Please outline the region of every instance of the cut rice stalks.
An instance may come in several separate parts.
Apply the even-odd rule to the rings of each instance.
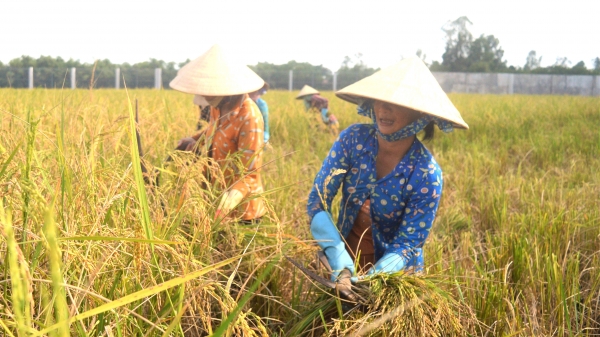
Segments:
[[[367,308],[340,308],[344,305],[331,294],[323,294],[314,303],[289,330],[289,335],[316,336],[376,336],[380,337],[395,336],[468,336],[481,334],[480,324],[471,309],[465,304],[457,300],[447,291],[443,289],[446,285],[439,277],[428,275],[417,275],[400,272],[393,274],[381,274],[359,281],[359,285],[354,290],[369,301]]]

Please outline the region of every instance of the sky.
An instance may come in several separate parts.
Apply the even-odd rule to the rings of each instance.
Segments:
[[[36,58],[43,55],[92,63],[97,59],[108,59],[114,63],[137,63],[153,58],[177,63],[196,58],[217,43],[245,64],[252,65],[262,62],[282,64],[292,60],[324,66],[334,71],[338,69],[347,55],[356,61],[356,55],[362,54],[361,60],[369,67],[380,68],[390,65],[421,50],[426,56],[425,62],[440,61],[445,48],[445,34],[441,29],[445,24],[466,15],[472,23],[469,29],[475,38],[482,34],[498,37],[508,65],[523,66],[530,51],[535,50],[543,66],[553,65],[559,57],[567,57],[572,66],[581,60],[591,69],[593,59],[600,56],[600,0],[573,0],[567,1],[545,0],[509,0],[497,1],[475,0],[411,0],[366,1],[310,0],[295,1],[277,0],[232,1],[228,0],[171,1],[95,0],[0,0],[0,61],[4,63],[26,54]]]

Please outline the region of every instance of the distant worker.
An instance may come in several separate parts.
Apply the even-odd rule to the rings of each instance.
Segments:
[[[265,94],[270,86],[266,83],[263,87],[255,92],[249,93],[249,97],[255,102],[259,109],[263,117],[264,125],[264,143],[267,145],[270,137],[269,124],[269,117],[268,106],[265,100],[260,97]]]
[[[215,45],[203,55],[185,65],[170,83],[172,89],[201,96],[210,106],[210,118],[207,126],[192,136],[180,140],[178,147],[185,147],[186,151],[203,147],[208,156],[217,162],[222,170],[227,186],[215,213],[216,217],[232,216],[248,224],[256,223],[266,212],[263,199],[256,197],[263,192],[261,177],[262,153],[264,142],[263,130],[264,126],[263,119],[257,105],[249,98],[248,93],[256,91],[264,86],[265,82],[247,66],[234,61],[223,52],[219,46]],[[203,106],[200,99],[194,101]],[[237,165],[240,159],[243,167]]]
[[[337,134],[339,133],[339,123],[337,119],[333,114],[329,112],[328,103],[328,99],[320,95],[319,91],[305,84],[295,99],[302,99],[305,106],[305,111],[315,111],[320,114],[322,122],[327,126],[332,133]]]

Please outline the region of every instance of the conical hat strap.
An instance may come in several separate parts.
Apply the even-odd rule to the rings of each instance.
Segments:
[[[382,134],[377,125],[372,99],[358,103],[357,108],[358,114],[363,116],[370,117],[373,121],[377,133],[385,140],[391,142],[406,138],[415,135],[421,131],[432,121],[444,132],[448,133],[453,131],[453,124],[447,121],[427,114],[423,114],[423,117],[420,118],[401,129],[391,134]]]

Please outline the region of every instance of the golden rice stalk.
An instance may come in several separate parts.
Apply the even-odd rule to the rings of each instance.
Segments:
[[[0,199],[0,233],[2,237],[6,242],[7,247],[12,297],[12,315],[14,315],[17,327],[18,335],[23,336],[27,335],[32,327],[33,302],[33,297],[32,278],[29,269],[29,265],[25,260],[22,252],[17,243],[14,233],[12,221],[12,216],[10,210],[5,211],[2,199]]]
[[[332,178],[340,174],[344,174],[348,171],[344,169],[335,169],[325,178],[323,186],[323,195],[319,190],[319,186],[315,185],[318,194],[325,211],[328,211],[328,206],[326,202],[327,199],[328,189],[327,187]]]

